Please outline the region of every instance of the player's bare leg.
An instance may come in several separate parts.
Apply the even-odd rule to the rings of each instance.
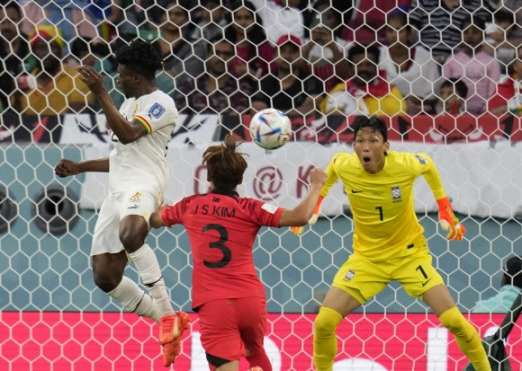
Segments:
[[[484,349],[479,335],[476,330],[464,317],[457,308],[453,299],[446,286],[440,285],[428,290],[422,297],[423,301],[430,306],[441,322],[455,337],[458,345],[461,350],[467,357],[477,371],[490,371],[491,367],[489,363],[487,355]]]
[[[94,281],[97,286],[103,291],[120,302],[125,309],[139,315],[153,318],[153,311],[152,300],[135,282],[124,276],[124,270],[128,261],[128,257],[124,250],[119,253],[115,254],[106,253],[92,256]]]
[[[229,362],[215,369],[215,371],[238,371],[239,367],[239,363],[236,359],[236,361]]]
[[[171,303],[156,255],[149,245],[144,243],[149,231],[148,223],[142,216],[136,215],[128,215],[122,219],[120,226],[120,238],[128,254],[129,258],[133,261],[140,276],[143,282],[149,291],[153,306],[154,319],[159,321],[160,328],[159,341],[163,348],[164,366],[170,366],[181,351],[181,336],[184,330],[188,328],[188,324],[190,317],[184,312],[175,312]]]
[[[162,275],[157,258],[153,250],[145,243],[145,239],[149,231],[146,220],[142,216],[136,215],[128,215],[121,220],[120,227],[120,239],[129,257],[134,263],[137,270],[144,284],[147,288],[153,301],[154,310],[158,313],[154,316],[156,321],[164,315],[170,315],[175,313],[170,301]]]

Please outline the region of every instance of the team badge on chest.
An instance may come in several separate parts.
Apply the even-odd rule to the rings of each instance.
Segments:
[[[397,202],[402,200],[402,196],[401,191],[399,186],[397,186],[391,188],[391,194],[393,202]]]

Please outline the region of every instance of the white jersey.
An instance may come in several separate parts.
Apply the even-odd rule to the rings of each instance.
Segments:
[[[112,140],[114,147],[109,156],[110,165],[109,178],[109,192],[120,192],[132,189],[145,189],[162,192],[167,188],[169,176],[169,168],[166,158],[168,145],[178,121],[178,112],[172,98],[159,89],[149,94],[142,96],[137,99],[133,98],[127,99],[121,104],[120,113],[129,121],[138,120],[146,127],[148,134],[134,142],[126,144],[120,143],[116,135],[112,133]]]

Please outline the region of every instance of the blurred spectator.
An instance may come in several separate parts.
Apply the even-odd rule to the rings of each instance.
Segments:
[[[29,44],[27,40],[27,36],[21,32],[19,28],[22,15],[20,6],[13,0],[4,5],[0,6],[0,58],[2,62],[2,69],[0,73],[0,112],[4,109],[8,109],[10,96],[16,90],[16,79],[24,70],[24,65],[30,54]]]
[[[461,33],[463,20],[471,14],[485,22],[490,21],[493,8],[489,1],[475,0],[413,0],[411,6],[409,19],[411,24],[419,31],[419,37],[421,45],[428,49],[433,57],[439,65],[442,65],[448,57],[452,55],[452,51],[461,43],[462,39]]]
[[[225,36],[231,43],[235,45],[236,55],[232,68],[232,74],[237,77],[242,77],[247,73],[254,79],[262,77],[268,73],[274,56],[274,50],[270,43],[268,42],[262,20],[256,13],[254,5],[249,0],[239,0],[231,7],[235,10],[227,15],[227,26],[225,32]]]
[[[95,67],[99,71],[103,70],[111,75],[116,70],[115,65],[115,61],[111,54],[109,44],[100,38],[92,39],[80,37],[77,37],[72,41],[69,56],[66,60],[67,64],[72,67],[76,67],[83,64]]]
[[[396,86],[406,100],[406,114],[415,115],[421,113],[435,113],[436,95],[440,75],[438,66],[431,57],[430,53],[421,47],[412,45],[413,31],[408,22],[408,17],[407,13],[399,9],[387,15],[386,40],[387,47],[380,47],[380,54],[379,69],[386,72],[387,81]]]
[[[195,40],[190,37],[191,27],[189,14],[187,9],[178,4],[177,0],[167,0],[164,6],[165,10],[160,17],[158,26],[160,34],[154,44],[160,49],[160,54],[164,61],[164,70],[175,78],[180,77],[183,73],[187,73],[190,77],[197,77],[203,72],[206,52],[205,47],[205,43]]]
[[[71,51],[70,58],[67,59],[67,65],[74,67],[82,65],[87,65],[102,73],[104,85],[115,105],[119,107],[123,102],[125,98],[117,85],[116,76],[116,62],[109,46],[103,39],[97,39],[93,40],[77,37],[71,44]],[[100,103],[96,101],[91,107],[97,112],[101,111]],[[173,83],[171,88],[173,90]]]
[[[90,4],[87,9],[93,16],[96,25],[98,25],[100,36],[109,42],[118,37],[127,40],[134,38],[145,25],[155,17],[154,11],[158,8],[155,4],[155,0],[141,0],[137,1],[127,0],[89,0]]]
[[[378,70],[378,64],[380,52],[378,46],[374,45],[366,46],[354,44],[349,50],[347,59],[350,63],[350,75],[353,76],[344,83],[339,84],[326,94],[325,98],[321,103],[320,108],[322,112],[326,114],[333,113],[348,115],[360,114],[371,115],[392,115],[403,114],[406,109],[406,104],[404,99],[397,87],[387,82],[386,72]]]
[[[522,5],[519,0],[502,0],[503,6],[511,11],[515,14],[515,25],[514,30],[511,31],[511,37],[515,40],[517,40],[516,47],[522,43]]]
[[[222,35],[227,23],[226,15],[228,11],[222,4],[222,1],[218,0],[200,0],[201,6],[199,10],[198,20],[195,25],[193,37],[195,39],[213,40],[217,38],[221,38]]]
[[[300,57],[301,40],[296,36],[291,35],[287,36],[281,36],[277,43],[278,52],[275,61],[276,68],[268,75],[263,78],[260,83],[260,91],[252,100],[252,107],[254,112],[267,108],[274,108],[282,111],[291,116],[304,115],[311,115],[316,113],[317,102],[320,98],[322,93],[322,84],[320,80],[307,72],[306,61]]]
[[[82,112],[87,109],[89,105],[93,103],[93,97],[88,88],[81,80],[77,71],[72,67],[64,66],[62,62],[65,43],[60,29],[51,25],[41,25],[31,32],[29,38],[31,49],[38,66],[23,80],[19,79],[19,85],[20,93],[14,97],[13,107],[19,112],[30,115],[53,115]]]
[[[446,114],[456,116],[460,114],[465,112],[465,105],[466,97],[468,93],[468,88],[466,84],[461,80],[456,78],[450,78],[450,79],[443,81],[440,86],[440,94],[441,106],[442,108],[440,112],[442,114]]]
[[[354,8],[351,14],[351,18],[343,29],[342,37],[348,41],[366,45],[372,44],[376,42],[384,43],[385,34],[386,14],[397,8],[400,8],[406,11],[409,7],[412,0],[359,0],[352,3]]]
[[[481,114],[486,110],[488,100],[492,97],[496,90],[496,86],[500,78],[500,67],[498,61],[486,52],[482,50],[484,34],[485,23],[479,18],[469,16],[462,21],[462,42],[457,52],[445,62],[442,68],[442,76],[447,79],[450,78],[462,78],[468,88],[468,93],[466,105],[467,112],[471,114]]]
[[[43,24],[53,25],[61,29],[67,46],[75,37],[80,36],[89,38],[93,38],[97,37],[97,29],[96,24],[90,12],[86,10],[90,3],[86,0],[54,0],[50,1],[42,0],[21,0],[24,16],[22,26],[22,30],[25,34],[29,34],[36,26]]]
[[[235,53],[233,44],[223,38],[209,43],[206,62],[206,72],[195,80],[195,85],[193,79],[180,79],[178,83],[178,89],[180,92],[176,100],[176,107],[181,113],[192,114],[217,114],[236,115],[248,113],[250,105],[250,97],[253,92],[253,82],[246,76],[240,80],[230,74],[230,69],[233,63]]]
[[[263,19],[263,25],[266,31],[268,39],[272,45],[276,45],[279,38],[290,34],[296,36],[302,41],[305,39],[305,33],[304,18],[300,9],[301,0],[251,0],[257,10],[257,14]]]
[[[330,0],[319,0],[314,5],[314,15],[309,25],[310,31],[310,39],[305,44],[302,49],[302,55],[307,60],[313,74],[324,82],[324,92],[328,91],[340,82],[345,80],[348,76],[348,64],[345,57],[345,50],[347,42],[336,36],[341,29],[342,23],[342,14],[330,6]]]
[[[517,57],[514,61],[512,66],[513,70],[512,74],[503,78],[498,85],[496,94],[491,99],[488,103],[488,110],[494,114],[503,114],[509,112],[518,115],[522,114],[522,45],[517,48]]]
[[[516,47],[521,44],[522,40],[515,37],[514,36],[519,25],[515,24],[515,14],[510,10],[506,8],[501,8],[494,13],[493,22],[486,24],[486,38],[483,50],[497,59],[500,63],[501,70],[504,74],[508,73],[508,68],[513,61],[516,55]]]
[[[512,306],[515,300],[520,294],[522,287],[522,256],[512,256],[506,263],[502,270],[503,272],[500,291],[495,295],[487,299],[479,300],[471,310],[472,313],[508,313]]]

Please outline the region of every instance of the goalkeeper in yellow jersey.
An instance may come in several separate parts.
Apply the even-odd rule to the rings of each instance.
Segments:
[[[332,371],[337,349],[336,328],[343,318],[384,289],[391,280],[399,281],[409,295],[421,298],[433,311],[445,327],[455,336],[458,345],[477,371],[492,370],[478,333],[459,311],[442,278],[433,266],[423,228],[419,223],[414,208],[413,182],[421,175],[425,177],[439,205],[439,217],[442,228],[449,231],[448,240],[462,240],[465,229],[455,216],[442,184],[438,171],[432,160],[427,154],[389,151],[386,122],[375,116],[357,118],[352,125],[354,132],[354,154],[338,153],[333,156],[327,170],[327,179],[320,196],[325,197],[333,185],[341,179],[352,210],[354,227],[353,240],[353,253],[338,271],[320,309],[314,325],[314,363],[318,371]],[[322,199],[320,198],[313,217],[310,224],[316,221]],[[299,232],[293,227],[294,234]]]

